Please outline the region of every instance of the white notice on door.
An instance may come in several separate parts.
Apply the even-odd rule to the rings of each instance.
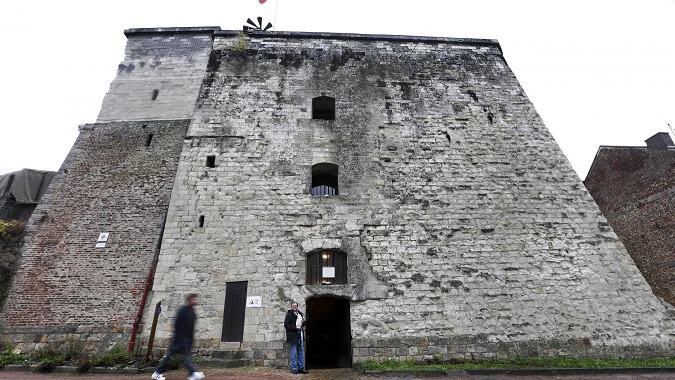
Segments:
[[[323,267],[322,270],[322,277],[327,278],[335,278],[335,267]]]

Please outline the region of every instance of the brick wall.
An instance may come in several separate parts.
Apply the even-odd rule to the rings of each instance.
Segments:
[[[182,143],[187,127],[187,121],[92,124],[84,126],[73,148],[29,222],[27,238],[20,265],[1,316],[4,337],[20,348],[35,348],[36,344],[61,341],[74,336],[100,348],[106,348],[115,343],[126,345],[137,313],[151,263],[158,246]],[[102,231],[111,234],[104,248],[96,248],[97,238]],[[147,147],[149,134],[153,139]]]
[[[675,305],[675,232],[675,221],[672,216],[675,205],[675,150],[664,150],[624,147],[603,147],[599,151],[585,181],[585,185],[607,218],[612,227],[626,247],[632,258],[656,295]]]

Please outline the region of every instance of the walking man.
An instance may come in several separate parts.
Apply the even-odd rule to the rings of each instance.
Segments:
[[[197,372],[192,359],[192,350],[194,334],[194,329],[196,321],[196,315],[194,308],[197,304],[197,294],[191,293],[186,296],[186,304],[179,309],[176,315],[174,323],[174,334],[172,342],[168,348],[166,354],[159,363],[151,377],[154,380],[166,380],[163,374],[169,361],[174,354],[183,354],[184,364],[188,371],[189,375],[188,380],[202,380],[205,376],[203,372]]]
[[[290,344],[290,360],[291,372],[294,374],[301,373],[305,374],[310,373],[305,369],[304,354],[304,348],[303,346],[305,338],[303,329],[305,325],[305,321],[303,313],[298,310],[298,302],[291,302],[291,308],[287,313],[284,322],[284,327],[286,331],[287,342]]]

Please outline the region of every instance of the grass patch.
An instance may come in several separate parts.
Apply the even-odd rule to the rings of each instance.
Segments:
[[[422,361],[408,360],[404,361],[390,360],[379,362],[371,360],[356,364],[364,370],[441,370],[464,369],[506,369],[529,368],[610,368],[633,367],[675,367],[675,357],[667,358],[635,359],[600,359],[578,358],[523,358],[501,359],[466,360],[461,359],[442,361],[436,356],[433,360]]]

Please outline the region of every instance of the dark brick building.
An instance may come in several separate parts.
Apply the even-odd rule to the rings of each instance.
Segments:
[[[675,305],[675,222],[672,211],[675,207],[675,147],[668,133],[660,132],[646,140],[647,147],[601,146],[598,151],[585,181],[585,185],[617,234],[656,295]]]

